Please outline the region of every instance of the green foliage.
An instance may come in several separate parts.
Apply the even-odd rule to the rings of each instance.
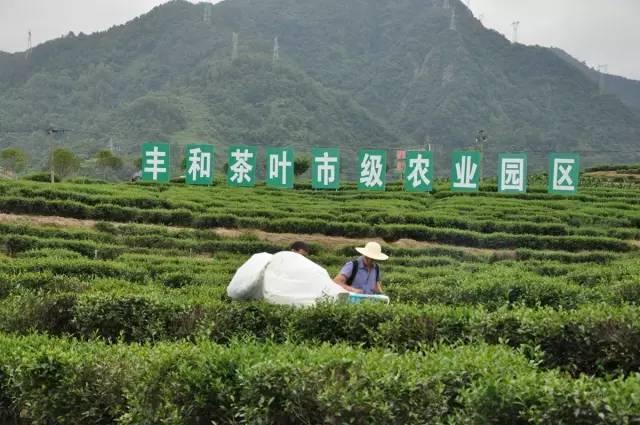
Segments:
[[[22,178],[25,180],[40,182],[49,182],[51,181],[51,177],[50,173],[45,172],[41,172],[39,173],[32,173],[25,176]],[[55,175],[54,176],[54,182],[60,182],[61,180],[59,176]]]
[[[637,246],[640,206],[637,187],[608,187],[591,181],[577,197],[549,196],[535,183],[530,194],[507,197],[488,190],[476,195],[456,196],[438,182],[436,194],[360,193],[351,186],[333,193],[315,192],[307,187],[285,192],[258,187],[247,192],[219,186],[208,188],[122,184],[44,184],[28,181],[0,182],[0,209],[5,212],[98,219],[97,224],[28,217],[0,222],[0,353],[0,423],[291,423],[470,424],[503,423],[637,423],[640,361],[640,265]],[[345,236],[423,239],[384,244],[390,259],[382,265],[383,285],[392,305],[349,305],[322,303],[312,308],[299,309],[256,302],[231,302],[225,289],[238,267],[253,253],[288,250],[290,233],[313,242],[313,260],[334,274],[357,253],[352,249],[364,241],[324,237]]]
[[[294,172],[295,176],[300,176],[307,172],[311,166],[311,157],[309,156],[298,156],[295,158],[294,165]]]
[[[114,155],[111,151],[107,150],[103,150],[96,154],[96,164],[103,172],[105,177],[108,170],[115,171],[121,170],[124,164],[122,159]]]
[[[637,376],[609,381],[587,378],[567,379],[557,372],[541,372],[521,355],[501,348],[478,346],[439,349],[430,353],[396,355],[341,346],[332,347],[280,346],[235,342],[227,348],[202,342],[197,345],[179,344],[138,347],[121,345],[107,346],[99,342],[85,343],[36,336],[27,338],[1,337],[0,348],[3,360],[0,375],[11,378],[0,382],[0,400],[6,400],[8,419],[44,423],[110,424],[167,423],[179,424],[234,423],[240,417],[251,423],[274,424],[314,423],[320,420],[333,423],[402,424],[488,423],[505,424],[521,423],[596,424],[632,423],[638,419],[638,401],[633,395],[640,387]]]
[[[8,171],[17,177],[26,168],[28,161],[26,154],[20,149],[16,148],[7,148],[0,151],[0,165],[3,169]]]
[[[53,151],[52,158],[48,167],[52,167],[55,174],[59,176],[61,181],[77,172],[80,169],[81,161],[74,153],[67,149],[62,148],[58,148]]]
[[[596,151],[607,145],[606,153],[584,154],[584,163],[638,160],[637,156],[619,153],[633,150],[640,134],[640,117],[613,95],[600,95],[596,84],[549,49],[511,44],[503,37],[483,27],[468,13],[457,14],[456,32],[449,31],[450,13],[437,2],[403,2],[364,0],[347,5],[339,0],[316,1],[242,0],[230,5],[222,2],[213,6],[211,24],[202,20],[202,6],[180,1],[167,4],[133,21],[100,34],[63,37],[36,47],[27,68],[20,55],[4,55],[0,61],[0,76],[2,123],[9,123],[9,129],[22,132],[60,121],[79,131],[62,135],[66,144],[80,154],[92,154],[107,136],[115,138],[127,157],[136,157],[142,140],[163,140],[181,146],[190,140],[209,140],[222,150],[231,145],[290,146],[301,152],[326,144],[339,145],[348,156],[365,147],[404,148],[432,143],[440,147],[443,159],[453,150],[471,144],[479,129],[485,129],[491,143],[490,150]],[[18,142],[31,158],[39,157],[44,135],[26,132]],[[231,32],[240,33],[238,56],[231,64]],[[277,33],[281,47],[279,62],[272,61],[273,37]],[[531,154],[531,168],[546,168],[544,155]],[[1,138],[0,147],[15,143],[14,138]],[[493,157],[485,165],[494,173]],[[622,97],[632,91],[616,90]]]

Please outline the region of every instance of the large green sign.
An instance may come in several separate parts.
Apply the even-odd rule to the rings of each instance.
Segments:
[[[185,178],[186,184],[193,185],[212,185],[214,174],[214,146],[205,144],[195,144],[191,145],[187,145],[185,152],[185,165],[186,163]]]
[[[340,186],[340,156],[339,149],[333,148],[314,148],[312,151],[312,187],[315,189],[338,189]]]
[[[479,190],[480,182],[480,178],[481,156],[480,152],[474,151],[454,151],[452,158],[451,181],[452,182],[451,189],[458,192],[474,192]]]
[[[426,151],[408,151],[405,158],[404,175],[404,187],[407,192],[428,192],[432,191],[433,173],[433,159],[432,152]]]
[[[580,170],[579,155],[568,153],[559,153],[555,154],[551,154],[549,158],[549,166],[548,189],[549,193],[562,194],[573,194],[577,193],[579,182],[579,174]]]
[[[524,193],[527,189],[527,155],[523,153],[505,153],[499,155],[498,172],[498,191],[504,193]]]
[[[144,143],[142,149],[142,161],[141,180],[144,182],[153,182],[168,183],[170,180],[170,148],[169,144],[161,143]]]
[[[232,146],[229,150],[228,158],[227,183],[233,187],[251,187],[255,186],[257,151],[257,147],[241,146]]]
[[[387,154],[385,150],[361,150],[359,153],[358,162],[360,167],[359,176],[358,189],[362,190],[379,191],[384,191],[386,182],[386,159]]]
[[[292,149],[286,148],[270,148],[266,150],[267,158],[267,186],[279,188],[292,188],[294,181],[294,154]]]

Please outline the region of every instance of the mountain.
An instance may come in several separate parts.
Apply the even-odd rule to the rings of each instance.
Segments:
[[[639,160],[640,117],[614,95],[600,95],[597,84],[549,49],[512,44],[499,34],[483,27],[459,0],[450,0],[451,8],[445,8],[443,0],[227,0],[212,6],[175,0],[125,24],[94,35],[74,34],[35,47],[27,60],[24,54],[0,55],[0,147],[19,144],[35,155],[51,143],[62,143],[88,155],[106,146],[110,139],[127,155],[136,155],[142,141],[162,139],[179,146],[195,140],[215,143],[220,149],[233,144],[288,145],[304,151],[313,146],[340,146],[351,156],[359,147],[416,147],[432,144],[438,157],[444,158],[454,149],[473,146],[475,136],[481,128],[488,134],[487,158],[494,158],[499,151],[529,151],[531,165],[542,166],[548,150],[581,151],[585,163]],[[41,131],[51,126],[70,129],[56,140]],[[271,59],[276,36],[279,44],[279,60]],[[233,32],[238,36],[237,53],[232,53]],[[210,7],[210,18],[204,20],[206,7]]]
[[[600,84],[602,78],[603,91],[608,94],[612,94],[618,97],[628,106],[635,109],[640,113],[640,81],[630,79],[623,77],[600,72],[581,62],[563,50],[558,48],[552,48],[553,52],[561,58],[579,70],[593,82]]]

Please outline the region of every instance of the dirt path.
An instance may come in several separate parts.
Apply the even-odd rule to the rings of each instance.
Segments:
[[[80,227],[87,228],[94,227],[97,221],[91,220],[85,220],[53,216],[40,216],[20,215],[0,213],[0,222],[6,222],[20,224],[51,225],[62,227]]]
[[[379,238],[351,238],[336,236],[329,236],[321,234],[277,233],[273,233],[252,229],[240,229],[216,228],[210,230],[222,237],[233,238],[249,235],[254,236],[263,241],[285,245],[301,240],[310,243],[316,243],[329,248],[334,248],[348,246],[362,246],[367,242],[373,240],[385,245],[383,240]],[[0,222],[21,224],[42,225],[76,228],[93,228],[97,222],[93,220],[85,220],[52,216],[38,216],[7,214],[0,213]],[[405,239],[386,244],[398,248],[409,248],[416,249],[432,247],[445,247],[479,255],[491,255],[496,254],[508,258],[515,257],[515,252],[510,250],[497,250],[455,246]],[[169,227],[176,230],[185,229],[180,227]],[[114,221],[114,225],[122,225]],[[170,226],[158,226],[165,228]]]

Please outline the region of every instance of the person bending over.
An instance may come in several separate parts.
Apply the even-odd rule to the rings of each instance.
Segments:
[[[291,251],[307,257],[309,256],[311,252],[311,248],[310,247],[307,243],[301,241],[297,241],[292,244],[290,249]]]

